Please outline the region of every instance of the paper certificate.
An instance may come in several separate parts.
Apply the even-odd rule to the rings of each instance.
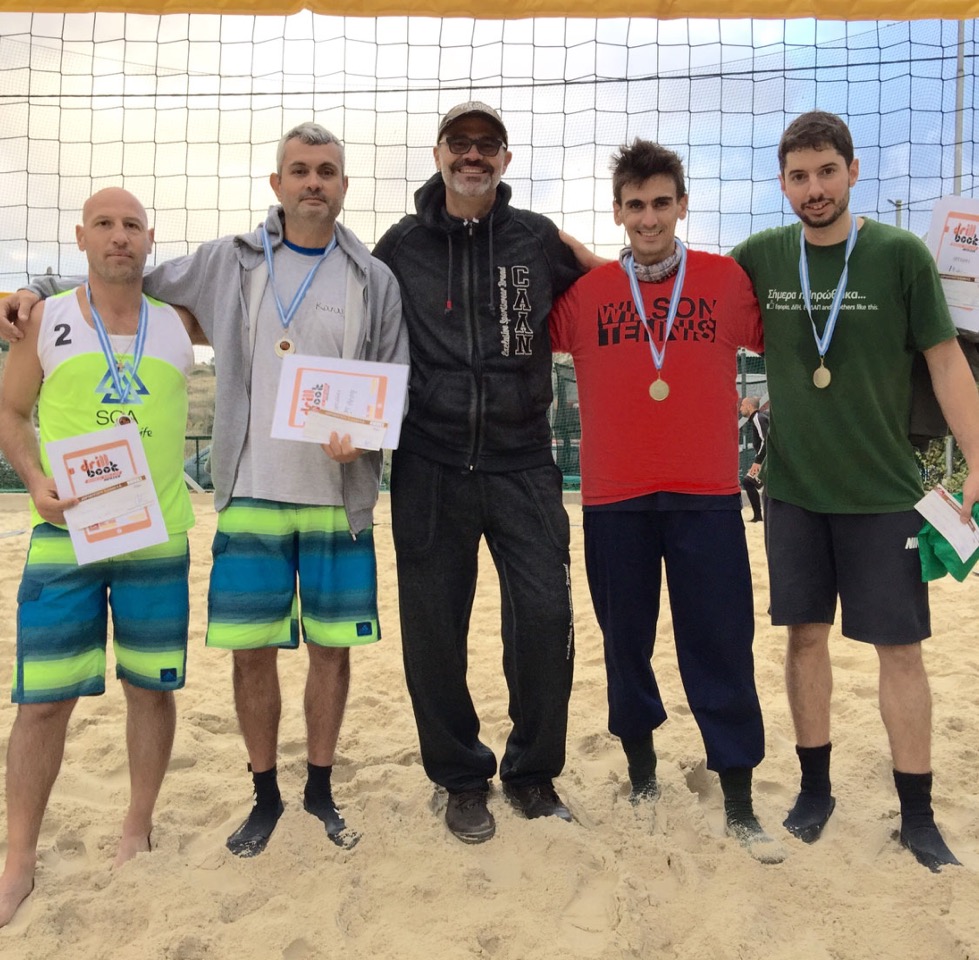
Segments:
[[[979,199],[955,196],[939,199],[933,211],[928,243],[936,261],[947,303],[955,325],[960,329],[979,332]]]
[[[915,506],[917,510],[950,544],[964,563],[979,549],[979,528],[974,520],[962,523],[960,511],[961,506],[940,483],[925,495]]]
[[[65,511],[65,518],[79,564],[85,564],[165,542],[168,536],[136,424],[127,423],[104,430],[47,443],[46,450],[59,496],[64,499],[79,499],[78,505]]]
[[[407,389],[408,365],[316,357],[293,354],[284,356],[271,432],[273,438],[328,444],[332,432],[340,436],[349,435],[354,446],[366,450],[394,449],[398,445]]]

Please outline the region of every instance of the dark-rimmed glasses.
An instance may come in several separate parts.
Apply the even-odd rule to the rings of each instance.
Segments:
[[[442,138],[452,154],[459,155],[467,154],[474,145],[480,155],[486,157],[496,157],[504,143],[502,139],[491,137],[470,138],[465,136],[450,136]]]

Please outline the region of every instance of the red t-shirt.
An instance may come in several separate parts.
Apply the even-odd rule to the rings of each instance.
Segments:
[[[580,455],[583,504],[608,504],[661,491],[706,495],[739,493],[737,351],[740,345],[759,353],[763,348],[761,314],[748,277],[732,258],[688,250],[686,277],[660,376],[669,386],[669,397],[659,402],[650,397],[649,386],[657,377],[645,327],[633,304],[628,276],[617,261],[591,271],[576,282],[556,303],[549,320],[553,350],[572,354],[576,373],[582,432]],[[658,348],[662,348],[674,275],[662,283],[640,283],[648,323]]]

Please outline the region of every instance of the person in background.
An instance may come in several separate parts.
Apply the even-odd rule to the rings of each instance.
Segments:
[[[760,476],[761,468],[765,458],[765,444],[769,423],[769,414],[767,410],[761,410],[760,398],[748,396],[741,400],[739,411],[741,416],[747,418],[752,434],[752,442],[755,452],[755,457],[747,472],[741,479],[741,485],[747,495],[752,511],[751,522],[759,522],[763,520],[761,497],[762,482]]]

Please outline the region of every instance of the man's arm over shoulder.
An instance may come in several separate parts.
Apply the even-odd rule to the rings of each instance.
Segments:
[[[559,230],[559,236],[562,242],[566,244],[573,253],[578,264],[582,270],[586,272],[606,264],[611,261],[598,255],[579,240],[563,230]]]
[[[969,472],[963,484],[963,521],[970,518],[973,504],[979,501],[979,392],[968,363],[956,339],[952,338],[923,351],[938,401],[948,424],[965,457]]]
[[[35,279],[30,285],[15,292],[0,300],[0,338],[12,342],[22,339],[24,328],[28,321],[34,304],[45,298],[74,288],[85,282],[87,277],[67,279],[50,275],[44,275]]]
[[[228,263],[235,264],[231,237],[202,244],[193,253],[164,261],[147,272],[143,279],[143,289],[149,295],[172,305],[184,307],[192,314],[204,335],[208,336],[215,321],[216,305],[226,299],[229,308],[238,309],[238,270],[220,269],[221,252],[232,258]],[[228,286],[233,277],[234,283]]]
[[[149,295],[171,305],[185,307],[196,317],[209,317],[215,312],[213,304],[218,296],[234,296],[237,290],[227,291],[228,275],[220,276],[214,272],[212,259],[217,244],[227,243],[231,252],[231,239],[227,238],[200,246],[194,253],[165,261],[148,271],[144,276],[143,289]],[[46,275],[37,278],[28,286],[0,301],[0,337],[13,341],[20,338],[20,332],[14,324],[25,322],[34,303],[85,283],[86,277],[64,278]],[[203,344],[208,342],[195,318],[201,340],[190,334],[193,342]]]
[[[51,523],[64,524],[64,508],[73,505],[76,501],[59,501],[53,478],[45,476],[41,463],[39,443],[33,420],[33,413],[43,378],[43,373],[38,354],[38,336],[44,309],[44,303],[38,303],[33,308],[25,326],[23,338],[11,344],[0,389],[0,448],[22,480],[43,519]]]
[[[549,218],[523,209],[520,214],[525,228],[537,238],[551,274],[553,298],[556,298],[571,286],[585,272],[576,258],[571,248],[562,240],[558,228]]]

